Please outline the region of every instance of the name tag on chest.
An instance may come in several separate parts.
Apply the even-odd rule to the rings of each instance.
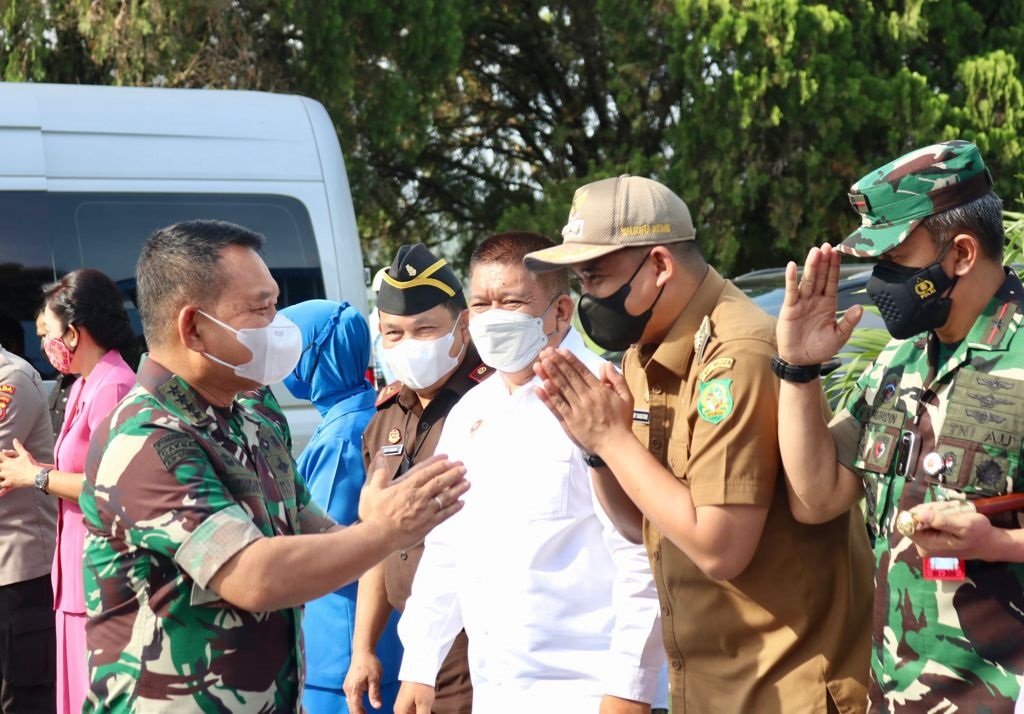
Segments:
[[[633,421],[637,423],[645,424],[649,424],[650,420],[650,415],[649,411],[639,410],[638,409],[633,411]]]
[[[401,455],[404,451],[404,444],[396,444],[392,445],[381,446],[380,452],[385,456],[394,456]]]

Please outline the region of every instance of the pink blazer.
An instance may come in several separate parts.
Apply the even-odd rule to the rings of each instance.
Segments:
[[[116,350],[110,350],[102,357],[88,377],[76,380],[70,391],[63,424],[54,449],[56,470],[84,474],[89,443],[95,429],[120,400],[129,392],[135,382],[135,374]],[[59,497],[56,547],[51,575],[54,594],[54,609],[62,612],[84,614],[85,608],[83,577],[83,561],[85,529],[82,512],[77,504]]]

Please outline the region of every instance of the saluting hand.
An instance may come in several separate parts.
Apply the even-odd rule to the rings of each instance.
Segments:
[[[848,309],[840,320],[836,320],[838,282],[840,275],[840,254],[827,243],[820,248],[812,248],[807,255],[803,274],[798,283],[796,263],[790,261],[786,268],[785,298],[777,323],[777,340],[780,358],[792,364],[803,365],[819,364],[832,358],[847,341],[864,312],[862,306],[856,305]]]
[[[465,478],[465,467],[459,462],[449,462],[444,455],[436,455],[416,465],[401,477],[392,481],[378,454],[370,468],[370,475],[360,494],[359,515],[362,522],[378,524],[392,535],[395,551],[418,544],[432,528],[461,510],[463,504],[460,498],[469,488],[469,482]]]
[[[534,371],[542,380],[542,386],[536,389],[536,394],[555,416],[567,434],[580,448],[590,453],[599,454],[618,438],[627,437],[631,432],[633,398],[623,377],[611,364],[604,363],[600,380],[575,356],[569,350],[545,348],[534,366]]]

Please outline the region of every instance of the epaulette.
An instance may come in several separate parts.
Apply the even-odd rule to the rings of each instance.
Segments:
[[[703,360],[705,349],[712,334],[712,330],[709,318],[706,314],[702,320],[699,327],[694,336],[694,357],[697,364],[701,364]]]
[[[394,399],[400,394],[402,387],[401,381],[395,381],[382,388],[378,394],[378,395],[375,405],[378,409]]]
[[[479,383],[492,374],[496,369],[482,363],[468,374],[469,378],[474,381]]]

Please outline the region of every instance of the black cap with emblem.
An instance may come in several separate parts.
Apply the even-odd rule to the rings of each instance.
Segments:
[[[401,246],[391,266],[383,275],[377,298],[377,309],[390,314],[403,316],[417,315],[445,302],[452,301],[464,309],[466,305],[461,283],[444,258],[438,258],[422,243]]]

